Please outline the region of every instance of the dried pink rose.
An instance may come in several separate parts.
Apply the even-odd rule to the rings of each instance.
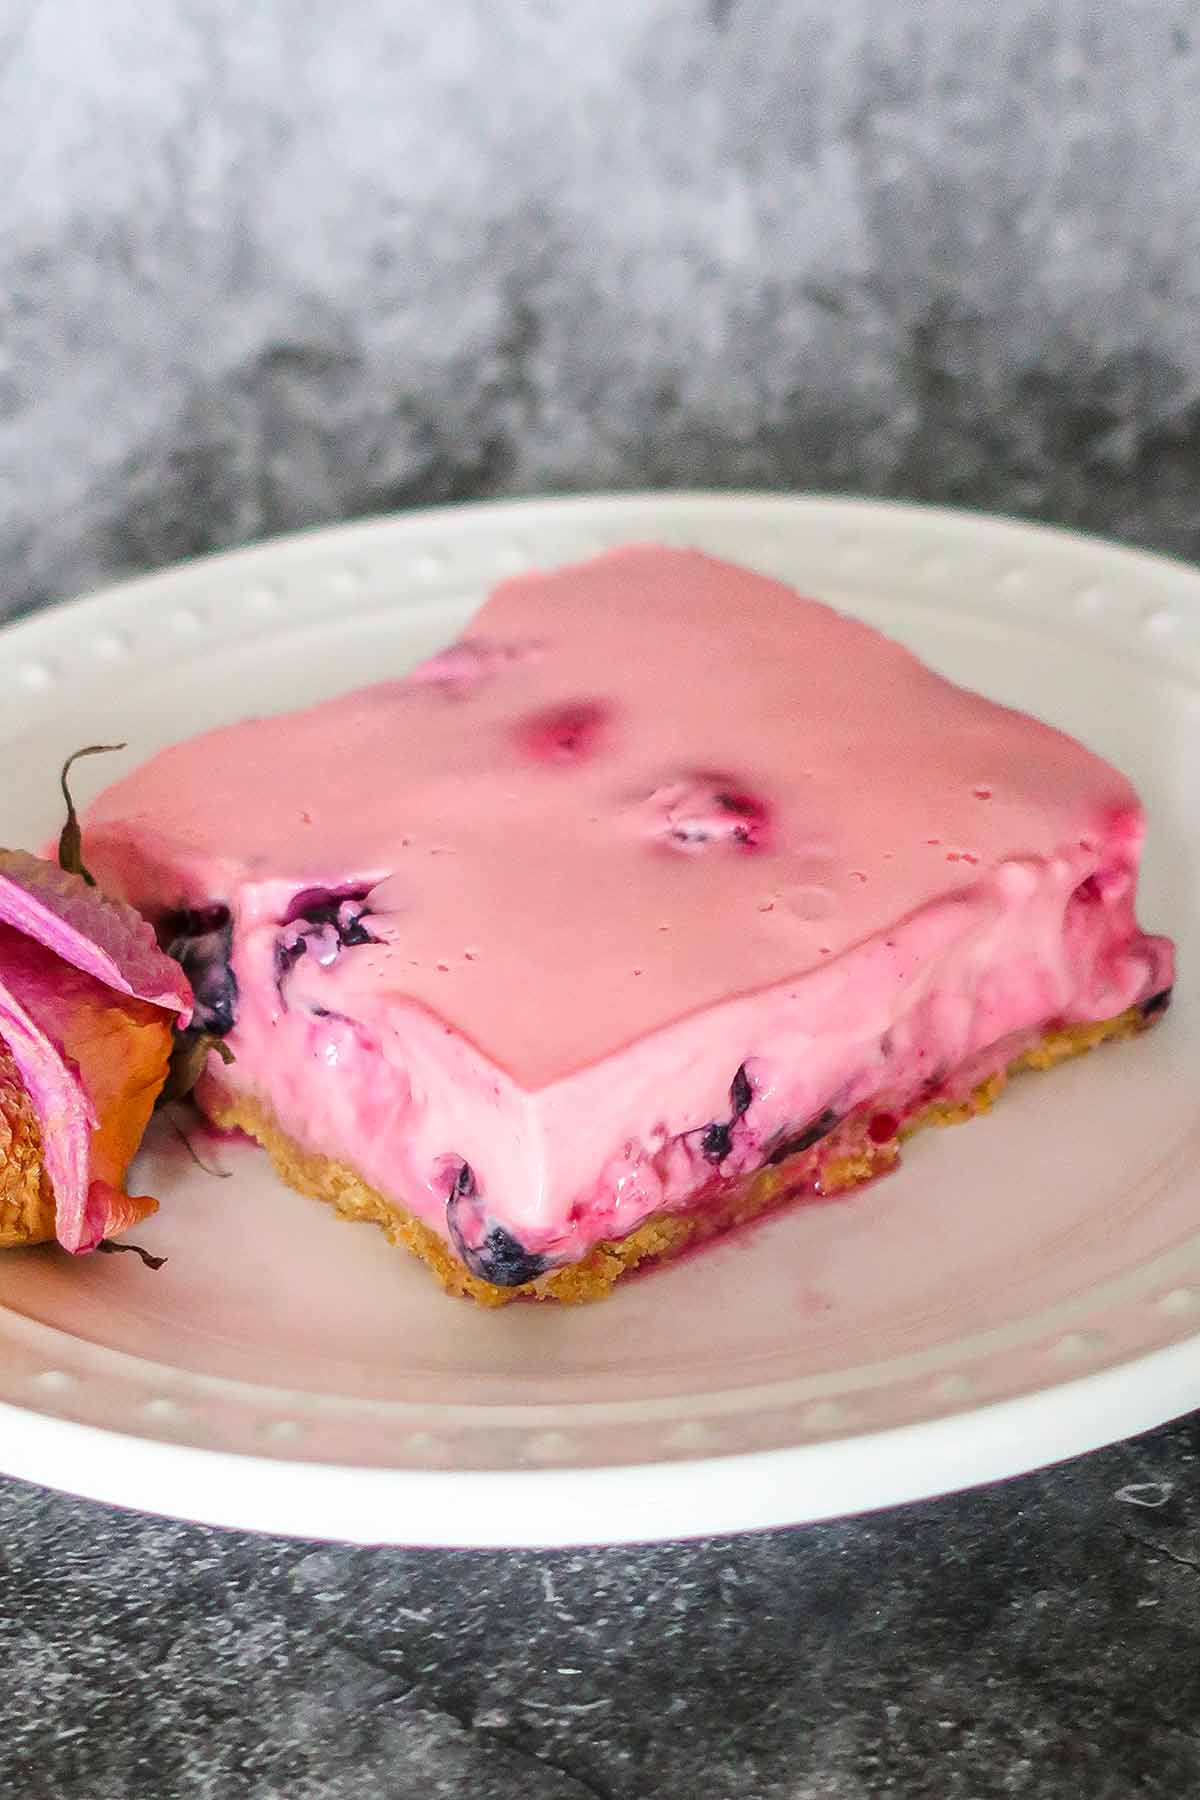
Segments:
[[[125,1193],[125,1175],[168,1073],[177,1024],[186,1025],[192,1010],[192,992],[180,968],[159,949],[150,926],[131,908],[100,895],[86,876],[21,851],[0,850],[0,1246],[57,1238],[67,1251],[86,1252],[156,1208],[155,1200]]]

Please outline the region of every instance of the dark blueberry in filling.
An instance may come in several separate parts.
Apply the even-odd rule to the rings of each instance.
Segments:
[[[276,982],[279,986],[309,947],[309,938],[323,937],[326,954],[322,960],[330,961],[342,949],[377,942],[365,925],[367,895],[365,891],[332,894],[324,890],[309,890],[297,896],[291,907],[275,949]]]
[[[764,815],[764,809],[752,796],[739,792],[721,791],[714,796],[717,807],[732,818],[729,834],[735,842],[747,846],[755,846]]]
[[[693,854],[721,844],[731,844],[740,849],[756,850],[764,847],[769,833],[766,805],[753,794],[719,775],[701,772],[681,775],[676,781],[655,788],[645,800],[648,836]]]
[[[343,947],[351,947],[376,942],[363,924],[361,914],[341,919],[339,926],[339,934]]]
[[[740,1065],[735,1074],[730,1090],[732,1117],[728,1122],[714,1122],[706,1128],[701,1139],[701,1152],[706,1159],[714,1163],[720,1163],[729,1155],[732,1145],[732,1127],[746,1113],[753,1101],[753,1090],[744,1065]]]
[[[277,941],[275,948],[275,981],[278,988],[305,951],[306,945],[302,935],[291,939]]]
[[[1151,996],[1141,1003],[1140,1010],[1144,1018],[1149,1019],[1165,1012],[1172,1003],[1173,988],[1167,988]]]
[[[447,1202],[447,1226],[456,1251],[469,1271],[479,1278],[499,1286],[516,1287],[534,1279],[550,1266],[546,1258],[528,1251],[503,1227],[482,1221],[474,1204],[478,1196],[477,1183],[471,1166],[464,1162],[455,1177]]]
[[[223,1038],[235,1025],[238,989],[231,965],[232,923],[228,907],[218,905],[170,914],[159,925],[159,935],[167,954],[180,964],[193,988],[195,1007],[191,1030]]]
[[[500,1286],[516,1287],[534,1279],[548,1267],[544,1257],[527,1252],[519,1242],[502,1227],[494,1226],[488,1231],[481,1248],[464,1257],[468,1267],[483,1279]]]
[[[772,1148],[766,1160],[770,1164],[778,1164],[793,1155],[805,1151],[830,1134],[839,1122],[839,1115],[831,1108],[826,1108],[819,1114],[798,1134],[786,1137]]]
[[[366,894],[331,895],[322,901],[306,905],[302,913],[294,914],[289,923],[304,927],[332,926],[336,930],[341,947],[351,947],[376,941],[370,934],[362,922],[366,909]]]
[[[701,1152],[709,1162],[718,1163],[727,1157],[731,1148],[731,1130],[727,1123],[715,1122],[706,1128],[701,1141]]]

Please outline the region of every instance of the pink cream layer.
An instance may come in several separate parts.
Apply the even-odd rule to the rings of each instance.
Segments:
[[[532,1254],[569,1261],[664,1205],[682,1205],[720,1174],[749,1169],[824,1114],[839,1116],[877,1092],[915,1101],[1000,1044],[1049,1023],[1105,1018],[1170,986],[1172,947],[1139,931],[1133,911],[1143,815],[1125,778],[1058,731],[952,686],[881,635],[773,582],[696,553],[640,546],[500,586],[459,643],[413,673],[294,715],[247,722],[169,749],[103,795],[86,818],[86,856],[103,883],[151,914],[223,904],[232,912],[236,1064],[208,1078],[255,1092],[299,1141],[350,1163],[382,1191],[443,1232],[450,1189],[469,1202],[471,1242],[499,1225]],[[354,894],[355,941],[305,914],[336,894]]]

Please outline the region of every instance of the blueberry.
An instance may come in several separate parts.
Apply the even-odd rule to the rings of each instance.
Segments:
[[[713,845],[730,844],[741,850],[757,850],[766,847],[769,835],[768,809],[763,801],[744,787],[715,773],[682,773],[674,781],[654,789],[643,803],[647,836],[690,854],[701,853]]]
[[[376,942],[362,922],[366,909],[366,895],[362,892],[341,895],[331,895],[322,901],[306,906],[300,915],[294,914],[289,923],[313,927],[332,926],[337,933],[342,948]]]
[[[769,1164],[778,1164],[790,1156],[805,1151],[830,1134],[840,1122],[838,1114],[831,1108],[826,1108],[812,1119],[808,1125],[797,1134],[785,1137],[771,1149],[766,1159]]]
[[[362,922],[367,912],[368,889],[333,892],[323,889],[309,889],[296,896],[284,921],[285,926],[295,926],[301,933],[329,926],[335,930],[343,948],[376,941]]]
[[[551,1265],[546,1257],[527,1251],[513,1235],[500,1225],[481,1222],[477,1208],[478,1186],[471,1166],[463,1161],[452,1183],[447,1203],[447,1227],[457,1254],[472,1274],[493,1284],[505,1287],[517,1287],[536,1278]]]
[[[504,1227],[494,1226],[487,1233],[482,1248],[463,1257],[472,1272],[491,1283],[504,1287],[516,1287],[534,1279],[548,1267],[545,1257],[529,1253]]]
[[[221,1038],[235,1025],[238,988],[231,964],[232,944],[232,922],[229,909],[222,904],[170,914],[160,923],[159,934],[167,954],[179,963],[191,983],[195,999],[192,1027],[198,1032]]]
[[[352,947],[377,942],[362,923],[362,914],[357,914],[348,918],[344,917],[338,923],[339,934],[343,947]]]
[[[275,972],[277,988],[309,948],[309,938],[321,936],[324,940],[322,961],[331,961],[341,949],[377,942],[365,925],[367,892],[363,890],[339,893],[314,888],[298,895],[291,905],[275,949]]]
[[[283,981],[297,962],[304,955],[307,945],[302,933],[283,937],[276,942],[274,958],[276,987],[280,988]]]
[[[1143,1017],[1148,1020],[1163,1013],[1170,1007],[1173,996],[1173,988],[1168,987],[1151,996],[1141,1003],[1140,1010]]]
[[[700,1146],[702,1155],[711,1163],[720,1163],[729,1155],[731,1148],[731,1129],[727,1123],[715,1122],[705,1129]]]
[[[720,812],[730,816],[729,834],[734,842],[750,847],[756,846],[760,829],[764,818],[764,808],[753,796],[739,792],[721,791],[714,796],[715,804]]]
[[[753,1100],[753,1091],[743,1063],[736,1072],[730,1090],[730,1096],[734,1119],[742,1117],[747,1111]]]
[[[727,1123],[718,1121],[711,1124],[705,1129],[700,1146],[702,1155],[711,1162],[719,1163],[729,1155],[732,1145],[732,1127],[748,1110],[753,1100],[753,1090],[743,1063],[737,1068],[730,1090],[732,1117]]]

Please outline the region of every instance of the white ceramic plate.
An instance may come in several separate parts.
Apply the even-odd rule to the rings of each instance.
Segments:
[[[622,1541],[805,1521],[1001,1477],[1114,1440],[1200,1404],[1200,1002],[1200,755],[1200,572],[1073,536],[956,513],[823,499],[690,495],[582,499],[445,510],[311,534],[173,570],[37,616],[0,634],[5,701],[0,745],[10,777],[0,808],[0,842],[36,844],[59,824],[55,776],[64,754],[84,743],[128,739],[127,758],[77,770],[84,794],[162,744],[212,724],[308,701],[401,669],[454,634],[496,577],[637,538],[696,545],[781,576],[887,629],[951,675],[1075,731],[1136,779],[1153,819],[1141,912],[1180,943],[1177,1007],[1146,1040],[1017,1085],[992,1118],[913,1142],[899,1176],[841,1202],[796,1209],[583,1310],[515,1307],[491,1314],[445,1299],[422,1269],[376,1236],[283,1189],[250,1146],[217,1148],[227,1181],[202,1172],[160,1121],[137,1175],[164,1203],[137,1237],[170,1261],[155,1275],[128,1256],[71,1259],[49,1248],[0,1257],[0,1466],[11,1473],[133,1507],[270,1531],[417,1544],[481,1545]]]

